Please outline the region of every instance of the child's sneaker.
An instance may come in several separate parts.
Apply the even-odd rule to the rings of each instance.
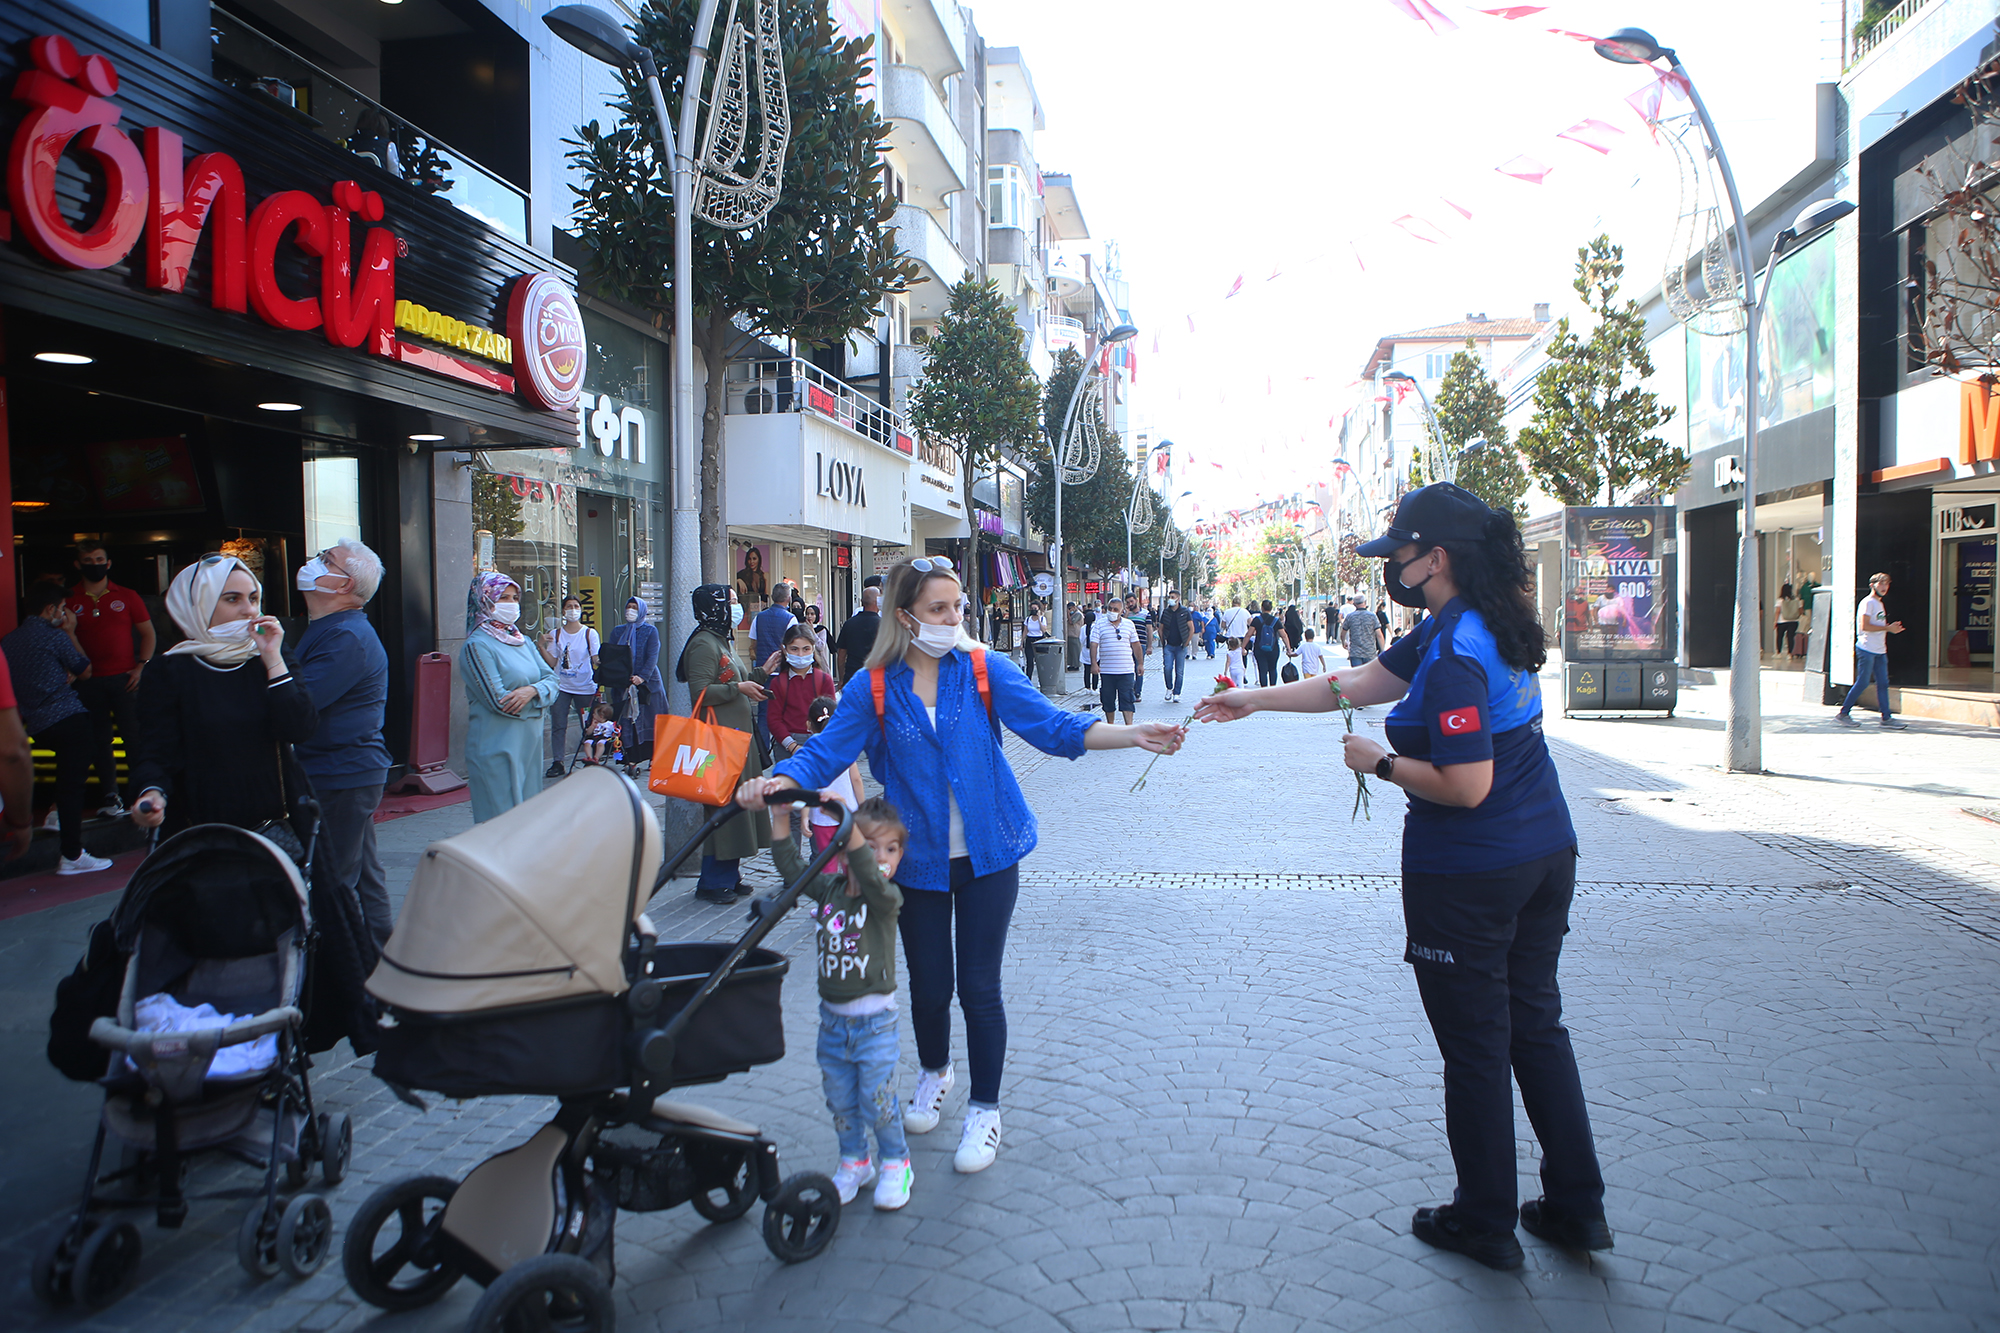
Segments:
[[[984,1170],[995,1161],[1001,1137],[1001,1121],[998,1109],[973,1107],[968,1109],[961,1140],[954,1159],[955,1169],[961,1173],[974,1173]]]
[[[877,1170],[870,1158],[855,1159],[841,1158],[832,1178],[840,1201],[843,1205],[853,1202],[857,1196],[860,1188],[876,1178]]]
[[[903,1208],[909,1201],[913,1182],[914,1170],[908,1157],[899,1160],[883,1162],[874,1193],[874,1207],[879,1210],[895,1210]]]
[[[943,1100],[954,1085],[955,1077],[953,1066],[948,1063],[942,1071],[921,1070],[914,1093],[905,1110],[904,1125],[907,1133],[924,1134],[934,1129],[939,1122]]]

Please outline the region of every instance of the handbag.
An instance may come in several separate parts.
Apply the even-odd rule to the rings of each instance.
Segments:
[[[690,716],[662,715],[656,718],[652,765],[647,786],[653,792],[710,806],[721,806],[732,800],[745,767],[752,738],[749,734],[715,724],[713,709],[703,718],[704,689],[696,700]]]

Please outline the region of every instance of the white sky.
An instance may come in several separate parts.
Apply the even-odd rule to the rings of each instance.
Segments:
[[[1044,171],[1071,171],[1095,244],[1118,243],[1141,337],[1134,423],[1194,454],[1228,461],[1228,474],[1199,465],[1188,474],[1206,515],[1324,480],[1337,447],[1327,419],[1353,401],[1353,383],[1379,335],[1485,314],[1526,317],[1537,300],[1570,312],[1575,248],[1602,229],[1627,248],[1626,297],[1654,287],[1680,194],[1673,154],[1653,144],[1623,99],[1650,77],[1545,29],[1598,33],[1638,25],[1677,50],[1717,121],[1749,207],[1811,160],[1813,84],[1836,77],[1838,0],[1555,0],[1540,14],[1509,22],[1453,0],[1432,0],[1459,28],[1438,36],[1385,0],[1269,0],[1231,5],[1185,0],[976,0],[974,18],[989,46],[1020,45],[1047,114],[1035,151]],[[1607,156],[1554,137],[1589,116],[1626,131]],[[1492,170],[1519,153],[1555,169],[1539,188]],[[1412,212],[1446,229],[1442,245],[1412,240],[1389,224]],[[1222,299],[1240,273],[1243,293]],[[1473,212],[1464,221],[1442,198]]]

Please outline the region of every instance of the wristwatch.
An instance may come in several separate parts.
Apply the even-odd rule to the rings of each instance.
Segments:
[[[1393,768],[1397,755],[1393,753],[1383,755],[1375,767],[1375,772],[1379,779],[1385,782],[1393,782]]]

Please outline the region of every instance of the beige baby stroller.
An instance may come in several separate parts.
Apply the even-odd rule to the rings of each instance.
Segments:
[[[739,809],[725,806],[670,864],[661,865],[661,832],[636,785],[609,769],[592,767],[488,823],[426,849],[369,989],[386,1009],[375,1073],[413,1103],[415,1088],[455,1097],[540,1094],[560,1099],[555,1117],[524,1144],[487,1160],[462,1180],[420,1175],[386,1186],[364,1203],[349,1226],[343,1249],[344,1272],[357,1295],[387,1311],[433,1303],[464,1274],[488,1287],[467,1324],[472,1330],[559,1325],[582,1333],[611,1328],[615,1211],[658,1211],[687,1202],[712,1223],[737,1219],[763,1198],[765,1243],[780,1258],[794,1263],[820,1253],[839,1224],[838,1195],[827,1176],[809,1172],[780,1180],[777,1148],[753,1124],[661,1096],[672,1087],[713,1081],[783,1057],[781,994],[787,958],[757,946],[832,852],[819,857],[736,941],[659,944],[641,908],[676,866]]]

